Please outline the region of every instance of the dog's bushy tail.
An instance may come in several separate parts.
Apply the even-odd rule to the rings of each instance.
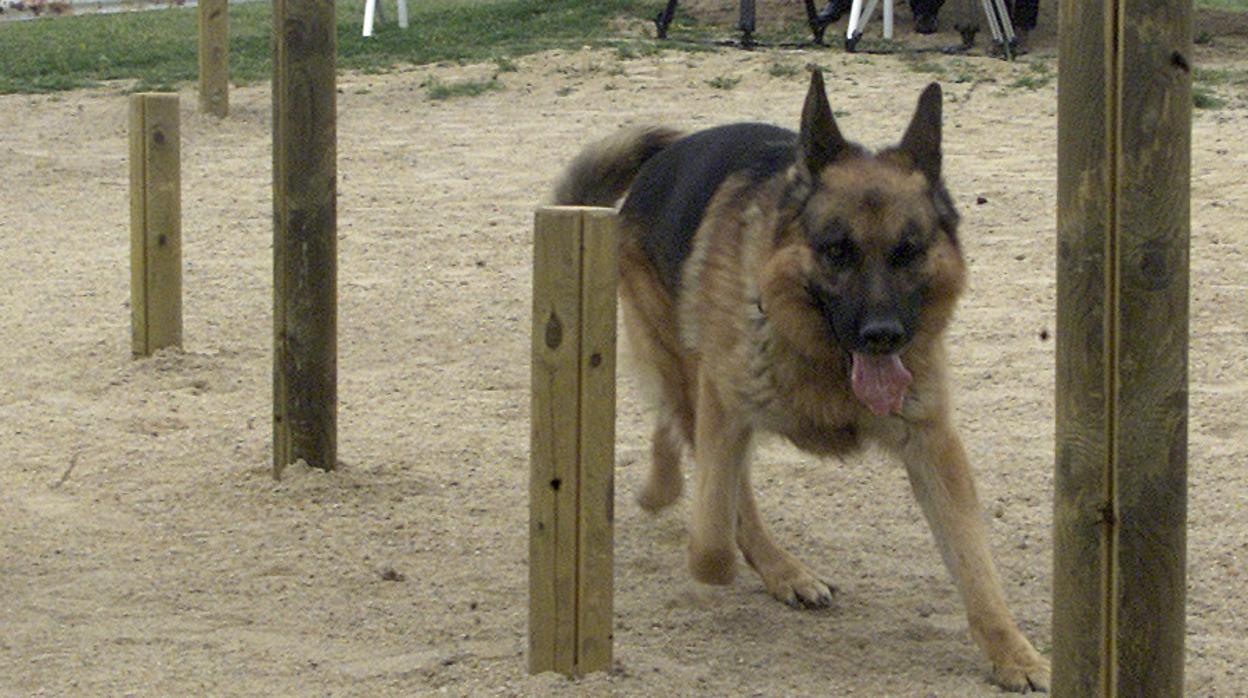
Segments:
[[[575,205],[612,207],[628,189],[637,173],[646,161],[684,135],[679,131],[657,126],[626,127],[614,134],[586,146],[567,167],[554,187],[550,202],[555,205]]]

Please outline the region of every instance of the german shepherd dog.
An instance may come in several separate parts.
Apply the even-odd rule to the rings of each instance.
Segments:
[[[688,444],[696,464],[688,561],[694,578],[708,584],[727,584],[735,578],[737,547],[775,597],[792,606],[821,607],[831,603],[831,589],[807,566],[775,543],[761,517],[749,479],[749,452],[754,431],[774,432],[813,454],[847,454],[870,440],[900,458],[966,609],[973,638],[992,662],[994,681],[1012,691],[1047,690],[1050,665],[1021,634],[1006,604],[989,551],[968,460],[950,418],[943,334],[964,284],[965,268],[957,235],[958,217],[941,175],[941,87],[927,86],[900,144],[874,153],[844,139],[829,107],[821,72],[813,71],[798,133],[761,123],[733,124],[686,135],[661,127],[627,128],[581,151],[554,188],[556,204],[612,206],[621,198],[620,279],[625,326],[639,363],[652,380],[658,408],[649,475],[638,499],[645,510],[660,510],[682,494],[681,453]]]

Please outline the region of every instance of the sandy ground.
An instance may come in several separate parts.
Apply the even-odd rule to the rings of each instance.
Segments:
[[[616,672],[576,681],[526,674],[529,287],[532,213],[559,167],[586,141],[625,123],[660,121],[693,128],[748,118],[796,125],[806,77],[771,67],[821,61],[845,133],[877,147],[897,139],[930,69],[893,56],[850,56],[832,52],[666,53],[626,60],[611,52],[566,52],[529,57],[498,77],[506,89],[473,98],[431,102],[423,84],[490,76],[494,65],[430,67],[340,80],[340,470],[327,474],[294,468],[274,483],[270,468],[271,246],[269,91],[264,84],[234,90],[232,115],[223,122],[195,113],[193,92],[182,91],[185,350],[132,361],[129,351],[126,99],[121,85],[65,94],[0,97],[0,453],[0,695],[777,695],[968,696],[997,694],[901,470],[873,453],[849,462],[813,460],[777,443],[763,446],[756,460],[763,507],[778,536],[837,584],[836,602],[828,611],[793,611],[772,600],[751,572],[726,589],[695,585],[684,568],[685,505],[656,518],[634,505],[650,432],[632,380],[621,374],[617,475]],[[947,174],[960,211],[973,282],[950,335],[957,417],[975,465],[992,543],[1013,611],[1042,652],[1050,648],[1055,156],[1055,87],[1011,88],[1017,78],[1043,74],[1029,64],[935,57],[946,68]],[[1248,402],[1247,183],[1248,104],[1238,98],[1222,109],[1195,113],[1193,149],[1188,691],[1191,696],[1248,696]],[[1201,53],[1202,64],[1245,66],[1241,49]],[[741,78],[733,90],[707,85],[715,77]]]

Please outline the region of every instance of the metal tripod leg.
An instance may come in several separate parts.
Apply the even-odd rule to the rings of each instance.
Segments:
[[[992,0],[996,14],[1000,24],[1001,32],[1006,43],[1012,47],[1016,44],[1016,35],[1013,28],[1013,21],[1004,3],[1004,0]]]
[[[1004,0],[981,0],[982,5],[994,42],[1002,47],[1004,57],[1008,60],[1013,60],[1013,50],[1016,43],[1016,38],[1009,13],[1004,4]]]
[[[878,0],[868,0],[864,9],[862,0],[853,0],[846,31],[845,48],[847,52],[853,52],[878,4]],[[884,17],[884,35],[886,39],[891,39],[893,26],[892,17],[892,0],[885,0]]]
[[[978,0],[987,22],[994,44],[1002,47],[1002,56],[1007,60],[1013,60],[1013,53],[1017,45],[1017,37],[1014,31],[1012,20],[1004,0]],[[962,37],[962,45],[945,49],[945,53],[961,53],[971,50],[974,45],[975,36],[981,27],[973,19],[971,23],[956,26]],[[975,0],[967,0],[971,16],[974,15]]]

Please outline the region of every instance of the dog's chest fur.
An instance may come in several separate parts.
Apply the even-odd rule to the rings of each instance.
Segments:
[[[752,328],[745,339],[748,377],[736,392],[748,406],[747,412],[754,415],[757,427],[784,436],[804,451],[822,454],[843,454],[858,447],[860,434],[857,421],[860,411],[844,396],[849,394],[847,365],[816,365],[794,353],[785,340],[777,335],[761,306],[755,304],[745,310]]]
[[[712,376],[724,397],[741,403],[741,413],[750,415],[754,427],[784,436],[805,451],[824,454],[841,453],[854,449],[859,443],[858,419],[863,415],[850,392],[848,357],[843,361],[816,361],[799,353],[778,331],[762,305],[757,281],[759,270],[772,250],[780,215],[776,202],[784,187],[781,175],[768,184],[730,180],[711,202],[684,264],[677,311],[681,342],[688,352],[707,365],[703,376]]]

